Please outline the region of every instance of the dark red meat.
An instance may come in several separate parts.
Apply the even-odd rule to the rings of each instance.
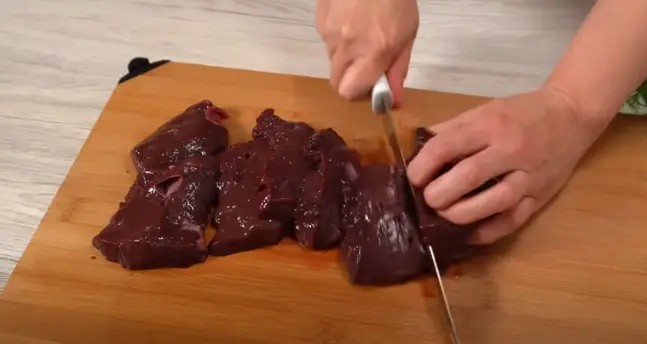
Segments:
[[[204,232],[208,224],[216,194],[216,181],[218,177],[217,158],[209,156],[196,156],[164,169],[139,174],[137,179],[107,226],[93,238],[93,244],[109,261],[118,262],[126,269],[145,269],[161,267],[186,267],[206,260],[207,252],[204,241]]]
[[[216,235],[210,246],[210,253],[216,255],[225,255],[276,244],[285,236],[294,234],[298,242],[311,249],[326,249],[337,243],[342,236],[341,219],[341,191],[343,170],[345,162],[353,159],[358,160],[357,153],[348,149],[342,139],[330,128],[315,133],[313,128],[303,122],[291,122],[279,118],[271,108],[260,113],[252,133],[254,140],[233,146],[220,156],[222,176],[219,184],[220,200],[216,214],[217,230]]]
[[[312,166],[312,161],[304,157],[303,148],[314,133],[314,129],[304,122],[294,122],[283,120],[275,114],[273,109],[265,109],[257,119],[257,124],[251,133],[255,140],[263,140],[269,143],[271,154],[263,172],[266,185],[269,190],[269,200],[264,206],[264,218],[279,220],[284,224],[288,235],[292,231],[294,220],[294,210],[297,204],[302,181],[308,171]]]
[[[271,150],[266,140],[260,139],[233,145],[219,156],[220,162],[221,177],[218,183],[219,202],[216,210],[215,221],[217,228],[216,233],[209,246],[210,255],[222,256],[272,245],[278,244],[286,232],[286,227],[284,223],[275,219],[281,214],[273,214],[265,208],[270,199],[270,191],[263,173],[271,156]]]
[[[309,171],[303,181],[301,188],[301,195],[295,213],[295,237],[302,246],[312,249],[327,249],[338,243],[343,234],[341,209],[342,205],[342,182],[345,178],[347,166],[356,166],[359,161],[359,154],[355,151],[347,148],[342,138],[331,129],[326,129],[316,133],[310,140],[304,151],[304,155],[315,162],[313,169]]]
[[[189,107],[183,112],[165,123],[149,136],[134,147],[131,152],[133,162],[138,172],[153,170],[176,164],[191,156],[215,155],[227,147],[229,138],[227,129],[220,123],[222,119],[228,118],[227,114],[221,109],[215,106],[208,99]]]
[[[274,109],[269,108],[264,110],[257,118],[256,125],[251,132],[254,139],[264,139],[268,141],[271,149],[275,151],[287,148],[296,148],[297,150],[313,135],[315,131],[311,126],[304,122],[299,122],[287,121],[276,115]]]
[[[351,282],[362,285],[384,285],[404,282],[419,275],[424,267],[425,259],[424,252],[417,235],[416,226],[407,211],[404,172],[394,166],[379,164],[360,167],[357,178],[344,189],[345,199],[343,209],[345,236],[341,243],[340,250]]]

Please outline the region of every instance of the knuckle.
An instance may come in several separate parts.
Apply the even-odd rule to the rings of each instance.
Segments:
[[[325,38],[327,32],[326,27],[323,20],[317,19],[315,23],[315,27],[320,36]]]
[[[473,219],[466,214],[462,212],[455,210],[451,208],[438,213],[440,215],[447,220],[456,225],[467,225],[472,223]]]
[[[461,176],[463,182],[471,188],[476,188],[482,184],[482,175],[481,170],[478,164],[472,159],[468,159],[460,162]]]
[[[328,18],[317,18],[315,22],[315,27],[320,36],[325,40],[328,40],[334,37],[338,33],[339,27],[333,26]]]
[[[517,229],[521,226],[526,222],[527,218],[521,214],[517,213],[512,213],[510,216],[508,224],[509,229],[509,233]]]
[[[340,33],[339,33],[341,41],[346,43],[351,42],[355,40],[357,36],[357,32],[352,26],[348,25],[343,25],[340,29]]]
[[[374,54],[377,56],[386,56],[390,54],[392,49],[391,50],[391,46],[388,41],[380,40],[379,40],[375,43],[374,50]]]
[[[436,135],[433,140],[429,140],[425,145],[426,151],[427,149],[427,154],[432,161],[441,163],[445,163],[450,159],[451,155],[451,150],[452,146],[450,142],[447,141],[443,135]]]
[[[378,33],[373,36],[373,53],[377,56],[387,56],[391,54],[394,46],[393,42],[388,36],[381,32]]]
[[[499,192],[498,190],[499,195],[498,200],[501,210],[505,210],[508,209],[517,203],[519,198],[520,192],[514,187],[508,183],[502,183],[498,186]]]
[[[535,206],[536,206],[534,199],[528,198],[521,201],[517,210],[512,212],[510,216],[510,223],[514,230],[520,227],[526,223],[530,217],[536,210]]]

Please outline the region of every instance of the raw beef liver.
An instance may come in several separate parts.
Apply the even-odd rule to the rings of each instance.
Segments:
[[[219,202],[216,210],[215,221],[217,228],[216,233],[209,246],[209,253],[216,256],[222,256],[272,245],[278,244],[286,232],[285,223],[272,218],[279,217],[267,211],[266,206],[270,199],[270,191],[263,174],[272,152],[268,142],[263,139],[258,139],[231,146],[219,156],[220,162],[221,177],[218,183]]]
[[[275,151],[285,148],[296,147],[297,149],[309,139],[316,131],[311,126],[304,122],[300,122],[288,121],[281,118],[276,114],[274,109],[269,108],[264,110],[257,118],[256,125],[251,132],[254,139],[264,139],[268,141],[272,150]]]
[[[313,128],[304,122],[294,122],[283,120],[275,114],[273,109],[266,109],[257,117],[257,124],[252,132],[253,139],[267,141],[271,150],[271,154],[262,173],[269,192],[269,198],[263,209],[264,217],[281,221],[285,226],[288,235],[294,227],[294,209],[296,208],[302,181],[308,171],[312,166],[312,161],[303,156],[303,149],[309,139],[315,132]]]
[[[216,194],[216,181],[218,177],[218,166],[216,157],[206,156],[197,156],[185,160],[180,163],[161,170],[149,171],[140,174],[107,226],[93,238],[93,244],[109,261],[118,262],[126,269],[145,269],[161,267],[186,267],[206,260],[207,252],[204,241],[204,232],[208,224]]]
[[[345,162],[353,159],[358,160],[357,153],[347,148],[343,140],[331,128],[316,132],[312,127],[302,122],[287,121],[277,116],[272,109],[266,109],[258,116],[256,125],[252,131],[253,140],[232,146],[220,156],[222,176],[219,182],[219,202],[215,217],[217,225],[216,235],[210,246],[210,253],[214,255],[225,255],[277,244],[285,236],[294,234],[300,244],[311,249],[326,249],[339,242],[342,235],[341,221],[342,177]]]
[[[341,220],[342,194],[342,181],[345,176],[345,172],[348,165],[357,165],[359,161],[359,156],[357,152],[348,148],[342,138],[330,128],[318,132],[311,137],[304,151],[304,155],[314,163],[312,168],[305,177],[301,186],[301,195],[295,213],[295,237],[302,246],[312,249],[327,249],[338,243],[342,236],[343,232]]]
[[[343,220],[346,234],[341,243],[340,249],[351,283],[363,285],[381,285],[394,284],[406,281],[420,274],[424,267],[424,251],[417,236],[415,224],[410,217],[406,208],[405,180],[403,171],[394,166],[378,164],[361,167],[357,177],[344,191]]]
[[[131,157],[138,172],[157,169],[176,164],[189,157],[203,155],[215,155],[227,147],[229,138],[227,129],[221,125],[220,121],[229,117],[222,109],[214,106],[208,99],[189,107],[183,112],[165,123],[149,136],[134,147],[131,152]]]

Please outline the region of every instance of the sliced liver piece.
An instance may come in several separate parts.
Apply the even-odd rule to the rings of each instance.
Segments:
[[[168,168],[140,174],[107,226],[93,238],[93,244],[109,261],[118,262],[125,268],[134,270],[164,267],[187,267],[204,261],[208,256],[204,241],[204,232],[208,224],[211,213],[210,208],[214,202],[216,179],[218,178],[217,159],[210,156],[190,158],[177,165],[173,165]]]
[[[304,122],[294,122],[285,120],[276,115],[273,109],[266,109],[257,117],[257,125],[253,128],[252,135],[255,140],[263,140],[269,143],[271,153],[263,173],[270,197],[263,210],[263,218],[281,221],[285,226],[288,235],[294,226],[294,211],[296,207],[302,181],[306,174],[312,167],[313,161],[304,157],[303,150],[309,139],[315,132],[313,128]]]
[[[218,158],[210,156],[194,156],[185,160],[179,165],[181,171],[173,172],[172,167],[164,178],[168,178],[169,175],[175,175],[178,179],[172,184],[168,183],[172,181],[167,179],[162,190],[166,190],[167,194],[165,202],[165,207],[167,211],[167,220],[185,230],[192,230],[203,235],[213,216],[213,208],[217,202],[217,182],[220,175]]]
[[[279,216],[267,211],[266,206],[270,199],[269,189],[264,174],[267,163],[271,156],[271,150],[267,141],[263,139],[259,139],[233,145],[220,155],[220,163],[221,177],[218,183],[218,194],[219,200],[215,215],[216,233],[209,246],[209,253],[216,256],[223,256],[235,253],[278,244],[284,236],[286,229],[284,223],[271,218]]]
[[[417,190],[416,205],[416,209],[422,237],[422,242],[433,247],[435,256],[440,269],[444,270],[453,264],[470,258],[476,253],[475,249],[466,243],[476,228],[476,224],[458,225],[451,222],[439,215],[424,202],[422,190]]]
[[[356,179],[345,188],[343,214],[345,236],[341,243],[340,249],[351,283],[363,285],[386,285],[404,282],[419,275],[423,269],[425,260],[424,251],[417,236],[415,224],[407,213],[404,172],[394,166],[377,164],[361,167]]]
[[[285,148],[300,148],[316,132],[311,126],[304,122],[287,121],[281,118],[276,114],[274,109],[269,108],[262,111],[262,113],[257,117],[256,124],[252,131],[252,137],[255,139],[265,139],[269,143],[271,150],[276,151]]]
[[[313,169],[308,172],[301,186],[301,191],[295,214],[295,236],[298,243],[307,248],[317,250],[330,248],[339,242],[343,234],[341,219],[342,195],[342,184],[348,164],[354,166],[359,165],[359,156],[357,152],[346,147],[342,138],[331,129],[324,129],[312,136],[304,150],[304,155],[314,162]]]
[[[176,164],[191,156],[215,155],[227,147],[229,138],[227,129],[221,125],[221,120],[229,118],[225,111],[215,106],[208,99],[187,108],[184,112],[176,116],[162,125],[154,132],[135,146],[131,152],[131,157],[138,172],[154,170]]]

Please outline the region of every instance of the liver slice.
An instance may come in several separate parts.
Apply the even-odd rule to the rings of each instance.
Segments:
[[[204,242],[204,232],[209,222],[212,207],[215,201],[216,183],[218,177],[217,158],[209,156],[196,156],[164,169],[140,173],[117,211],[112,217],[108,225],[97,235],[93,238],[93,244],[109,261],[118,262],[125,268],[136,270],[163,267],[187,267],[204,261],[207,257],[207,251]]]
[[[162,125],[154,132],[135,146],[131,151],[131,157],[138,172],[147,171],[158,169],[179,163],[185,159],[194,156],[215,155],[225,149],[228,145],[229,135],[227,129],[219,122],[229,117],[223,110],[215,106],[208,100],[204,100],[187,108],[184,112],[176,116]]]
[[[313,128],[302,122],[291,122],[282,119],[275,114],[273,109],[266,109],[258,116],[256,125],[252,131],[253,140],[232,146],[221,154],[221,165],[222,175],[219,185],[220,200],[216,213],[217,232],[210,245],[210,254],[221,256],[278,244],[283,237],[292,233],[294,225],[294,211],[300,195],[300,187],[305,176],[314,162],[304,156],[303,148],[314,132]]]
[[[222,176],[219,183],[220,199],[216,213],[217,232],[209,247],[212,255],[225,255],[277,244],[284,236],[293,235],[302,246],[312,249],[328,249],[338,243],[343,233],[341,224],[342,182],[344,166],[348,161],[359,160],[357,152],[347,148],[343,140],[331,129],[316,131],[306,123],[286,121],[278,117],[272,109],[266,109],[257,117],[257,124],[252,132],[253,140],[232,146],[220,156]]]
[[[359,161],[359,154],[355,151],[348,148],[342,138],[330,128],[318,132],[311,137],[304,151],[304,155],[314,162],[313,167],[305,177],[301,186],[301,195],[295,213],[295,238],[303,246],[310,249],[328,249],[338,243],[343,234],[341,209],[342,205],[342,183],[346,176],[345,172],[348,165],[357,165]]]
[[[291,234],[294,224],[294,213],[300,194],[300,187],[305,176],[312,167],[313,161],[304,156],[303,150],[308,141],[315,131],[312,127],[305,123],[288,121],[282,119],[276,115],[273,109],[266,109],[257,117],[257,125],[253,128],[252,135],[255,140],[263,140],[269,144],[270,150],[268,160],[262,173],[269,192],[269,198],[263,209],[264,217],[280,221],[284,224],[287,234]]]
[[[403,171],[394,166],[378,164],[359,167],[357,178],[351,181],[344,191],[345,197],[343,212],[345,236],[341,243],[340,249],[351,283],[363,285],[384,285],[404,282],[419,275],[423,269],[425,260],[424,251],[417,236],[415,224],[409,215],[406,208],[405,180]]]
[[[222,256],[272,245],[278,244],[286,233],[286,227],[284,223],[276,219],[277,215],[267,211],[266,206],[270,199],[270,190],[264,175],[264,171],[271,156],[271,150],[267,141],[263,139],[259,139],[233,145],[220,155],[221,177],[218,183],[219,200],[215,215],[216,233],[209,246],[210,254],[217,256]]]

